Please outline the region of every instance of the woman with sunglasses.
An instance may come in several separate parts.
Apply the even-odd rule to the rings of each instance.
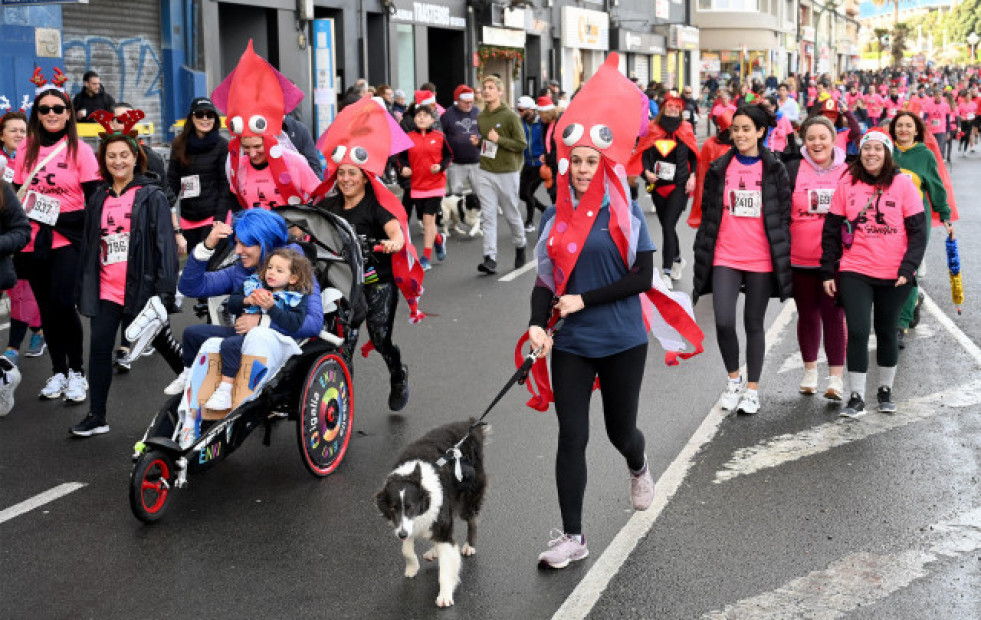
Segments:
[[[217,108],[208,97],[198,97],[192,101],[182,132],[175,138],[171,146],[171,156],[167,172],[167,183],[174,194],[180,197],[180,209],[178,225],[175,229],[175,237],[179,248],[193,248],[207,236],[214,220],[225,221],[233,201],[225,171],[228,154],[228,141],[220,135],[220,123]]]
[[[74,296],[79,273],[79,248],[83,232],[85,202],[100,183],[99,165],[91,148],[79,139],[70,100],[65,92],[56,86],[41,88],[32,106],[27,139],[18,151],[14,164],[14,184],[31,221],[32,236],[19,261],[19,275],[28,279],[39,308],[52,365],[52,374],[40,392],[41,398],[81,402],[87,398],[88,385],[83,372],[83,331]]]
[[[10,329],[7,347],[3,354],[15,365],[19,364],[21,346],[29,328],[32,333],[28,348],[24,354],[28,357],[38,357],[44,354],[46,346],[41,328],[41,317],[28,281],[19,278],[15,286],[7,291],[10,301]],[[0,154],[0,173],[6,183],[12,182],[14,173],[12,165],[18,149],[27,136],[27,117],[22,111],[9,111],[0,118],[0,146],[3,150]],[[18,253],[14,258],[15,266],[19,258]]]
[[[874,127],[861,138],[859,158],[850,164],[849,169],[834,193],[823,227],[821,269],[825,294],[837,298],[844,308],[847,326],[846,362],[851,396],[839,415],[853,419],[865,415],[865,392],[869,358],[868,343],[870,331],[874,328],[877,339],[877,363],[879,367],[878,410],[888,414],[896,411],[892,390],[898,359],[897,327],[901,310],[913,286],[915,271],[923,257],[926,248],[927,222],[921,197],[912,180],[895,165],[892,156],[893,145],[890,136],[883,130]]]

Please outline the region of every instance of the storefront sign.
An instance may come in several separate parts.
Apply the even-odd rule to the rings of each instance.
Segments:
[[[609,50],[609,17],[607,13],[566,6],[562,6],[562,28],[561,41],[563,47],[597,50]]]
[[[400,6],[396,8],[393,18],[397,21],[407,22],[430,26],[462,29],[466,27],[465,15],[462,10],[462,5],[455,10],[449,6],[423,2],[413,2],[411,6]]]
[[[715,54],[709,54],[703,53],[700,57],[700,67],[701,73],[717,73],[721,71],[721,61],[719,56]]]
[[[814,27],[808,26],[801,26],[801,34],[802,40],[811,42],[815,42],[815,31]]]
[[[694,27],[688,26],[672,25],[669,30],[668,43],[668,48],[683,50],[699,50],[699,29]]]
[[[90,0],[0,0],[0,5],[5,6],[17,6],[40,5],[67,4],[88,4]]]
[[[664,37],[647,33],[640,33],[622,29],[613,29],[610,33],[610,40],[615,50],[626,52],[650,55],[663,55],[666,51]]]
[[[670,11],[670,7],[669,0],[655,0],[655,17],[659,19],[669,19]]]
[[[518,48],[524,48],[526,43],[526,33],[521,30],[484,26],[482,29],[482,38],[481,43],[485,45]]]

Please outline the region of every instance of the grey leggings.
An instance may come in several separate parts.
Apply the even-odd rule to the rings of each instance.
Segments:
[[[764,273],[743,271],[727,267],[715,266],[712,273],[713,305],[718,343],[727,372],[737,372],[739,368],[739,345],[736,329],[736,303],[741,289],[745,284],[744,322],[747,344],[747,382],[758,382],[761,374],[765,351],[765,335],[764,322],[767,306],[773,289],[773,273],[769,272]]]

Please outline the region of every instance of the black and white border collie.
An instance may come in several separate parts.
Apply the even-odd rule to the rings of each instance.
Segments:
[[[374,495],[379,511],[394,527],[394,533],[402,541],[402,553],[406,562],[405,577],[413,578],[421,567],[415,551],[415,538],[429,539],[435,544],[423,557],[428,561],[439,560],[439,592],[435,603],[441,608],[454,605],[453,594],[459,582],[461,556],[471,556],[475,554],[476,520],[485,494],[486,478],[483,466],[483,444],[490,427],[482,426],[475,429],[460,447],[462,482],[454,475],[458,465],[452,458],[440,467],[436,461],[464,437],[474,419],[439,426],[411,444],[401,454],[393,471],[387,476],[384,487]],[[454,517],[459,517],[467,522],[467,540],[461,549],[453,540]]]

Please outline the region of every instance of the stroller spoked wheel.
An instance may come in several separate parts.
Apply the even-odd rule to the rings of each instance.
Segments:
[[[304,465],[314,476],[323,477],[333,472],[339,465],[347,449],[353,423],[353,398],[350,375],[346,364],[339,354],[331,353],[320,356],[307,375],[301,395],[297,433],[299,448]]]
[[[147,524],[157,521],[163,516],[168,503],[175,476],[175,466],[172,458],[163,452],[150,450],[140,456],[132,472],[129,496],[131,509],[136,517]]]

